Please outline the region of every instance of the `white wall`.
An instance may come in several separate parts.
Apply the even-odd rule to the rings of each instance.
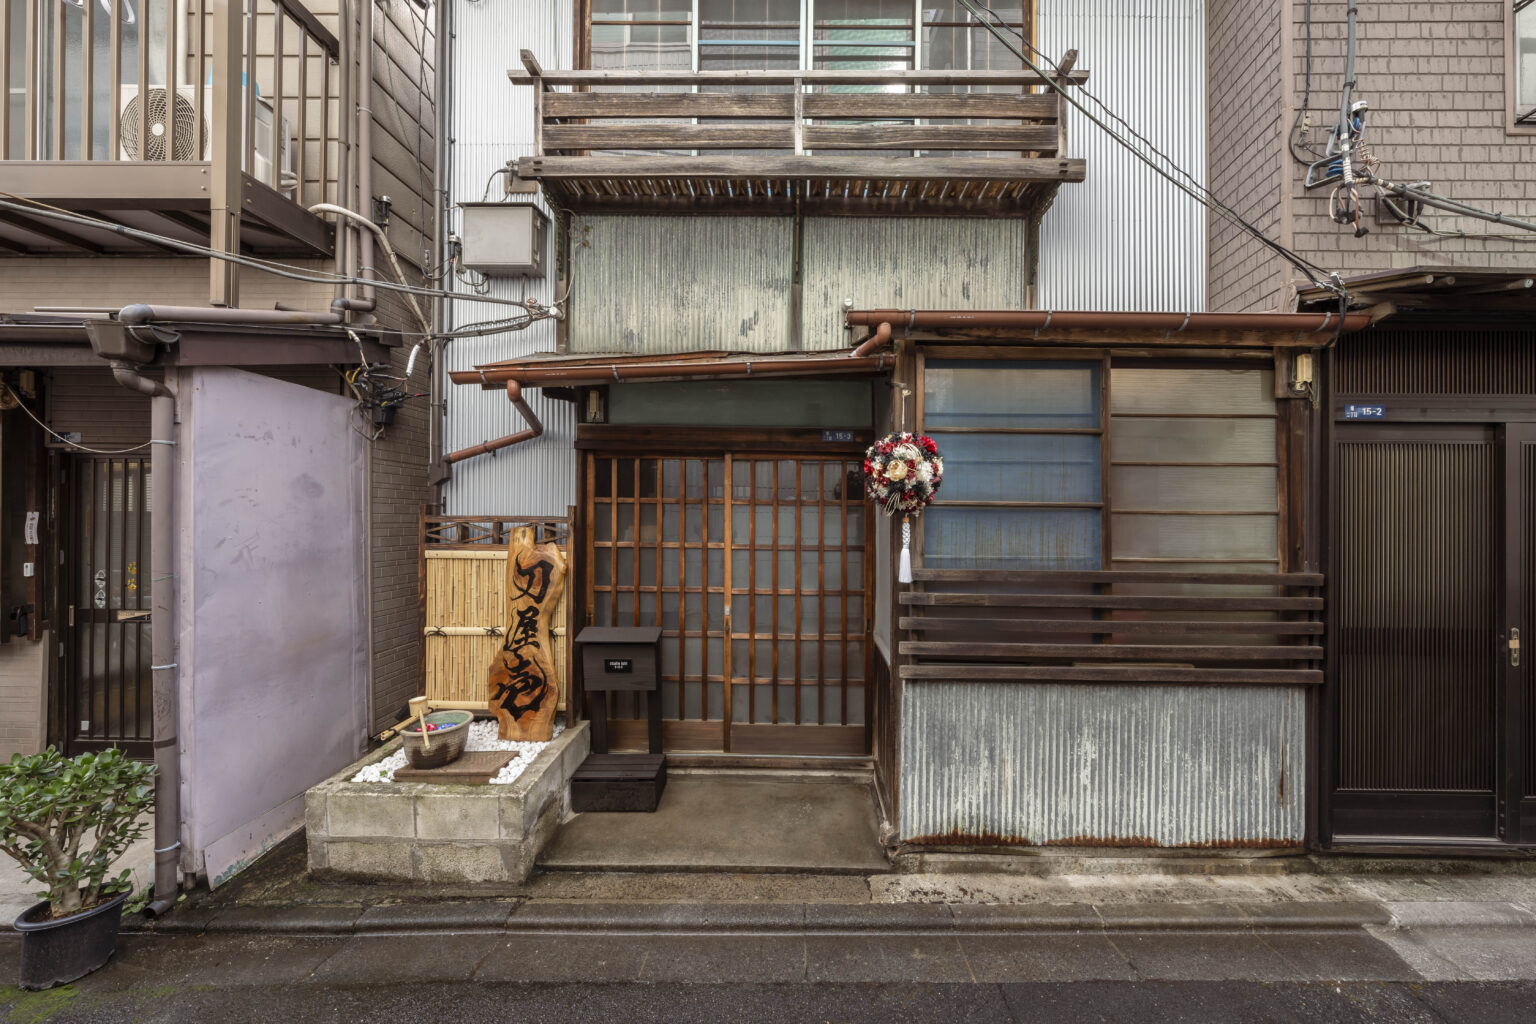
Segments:
[[[482,201],[489,175],[514,158],[533,154],[532,90],[512,85],[506,75],[523,47],[532,51],[547,70],[572,67],[571,0],[439,0],[451,4],[449,129],[450,149],[446,176],[450,204]],[[575,499],[574,408],[571,403],[544,398],[543,389],[529,389],[524,396],[545,427],[544,436],[492,455],[481,455],[455,465],[443,492],[447,515],[564,515]],[[447,384],[444,451],[452,451],[520,431],[525,426],[503,392]],[[445,352],[446,371],[555,349],[554,321],[542,321],[524,331],[450,342]],[[490,295],[502,298],[534,298],[547,305],[555,300],[555,230],[550,226],[545,279],[490,278]],[[516,307],[463,301],[448,302],[451,327],[504,318],[517,313]],[[461,215],[455,207],[448,215],[449,231],[458,232]],[[490,200],[502,199],[502,178],[492,182]],[[465,283],[450,278],[448,288],[469,293]]]
[[[367,731],[364,499],[365,443],[355,427],[355,405],[350,399],[232,369],[208,368],[180,373],[177,502],[178,574],[177,621],[185,865],[217,884],[302,822],[304,791],[359,756]]]

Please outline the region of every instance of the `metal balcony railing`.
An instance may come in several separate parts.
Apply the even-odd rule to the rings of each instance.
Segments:
[[[263,222],[261,211],[281,199],[296,207],[336,201],[341,140],[342,44],[324,24],[297,0],[0,0],[0,83],[6,83],[6,102],[0,105],[0,173],[8,192],[81,210],[170,209],[180,200],[198,197],[214,231],[212,209],[244,209],[253,222],[282,235],[283,227]],[[292,239],[288,241],[312,249],[318,238]]]
[[[1043,78],[1026,71],[752,71],[724,72],[544,71],[529,51],[522,51],[524,69],[508,72],[514,83],[533,87],[535,154],[516,161],[517,177],[537,181],[571,209],[731,206],[753,208],[794,202],[856,208],[1027,208],[1061,183],[1084,180],[1086,162],[1066,156],[1065,101]],[[1058,82],[1081,85],[1088,73],[1069,70]]]

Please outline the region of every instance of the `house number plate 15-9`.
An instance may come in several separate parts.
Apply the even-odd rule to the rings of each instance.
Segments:
[[[633,663],[632,659],[605,659],[605,670],[611,673],[628,673],[633,671]]]

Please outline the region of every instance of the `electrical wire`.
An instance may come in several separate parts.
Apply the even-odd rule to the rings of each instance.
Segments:
[[[1060,67],[994,11],[975,0],[959,0],[995,38],[1081,114],[1153,171],[1192,199],[1236,224],[1319,286],[1337,293],[1343,289],[1340,276],[1308,260],[1269,237],[1220,199],[1107,105],[1080,85],[1073,87],[1105,112],[1108,118],[1124,126],[1128,132],[1171,168],[1171,173],[1105,123],[1104,119],[1090,111],[1055,78],[1048,75],[995,27],[993,21],[1020,38],[1025,45],[1060,74]],[[984,10],[992,20],[981,15]],[[1180,181],[1175,173],[1187,180]]]
[[[1,190],[0,208],[104,231],[165,247],[177,249],[190,255],[221,260],[289,279],[326,285],[345,284],[370,285],[380,289],[427,297],[463,301],[474,301],[513,306],[525,306],[522,301],[489,296],[467,296],[460,292],[398,284],[377,278],[368,278],[297,268],[288,264],[219,251],[199,244],[71,212]]]
[[[1301,125],[1303,116],[1309,113],[1312,66],[1313,43],[1312,24],[1312,0],[1305,0],[1304,8],[1305,36],[1305,47],[1303,100],[1297,111],[1296,116],[1287,139],[1288,148],[1293,158],[1301,165],[1309,167],[1324,155],[1312,150],[1311,160],[1297,152],[1296,145],[1297,132]]]
[[[150,441],[128,448],[107,450],[92,448],[73,441],[55,431],[40,419],[22,400],[22,396],[12,389],[8,383],[0,380],[0,385],[16,402],[18,407],[38,426],[57,441],[72,449],[92,454],[103,455],[120,455],[142,450],[151,446],[154,442]]]

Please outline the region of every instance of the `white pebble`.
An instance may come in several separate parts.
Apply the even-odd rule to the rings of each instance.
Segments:
[[[498,735],[498,722],[493,720],[476,720],[469,727],[469,734],[466,744],[466,751],[495,750],[515,751],[516,755],[489,781],[493,784],[508,784],[514,782],[548,745],[548,742],[525,742],[501,740]],[[350,782],[393,782],[395,771],[408,763],[403,749],[359,770]],[[556,720],[552,736],[558,736],[565,730],[564,722]]]

